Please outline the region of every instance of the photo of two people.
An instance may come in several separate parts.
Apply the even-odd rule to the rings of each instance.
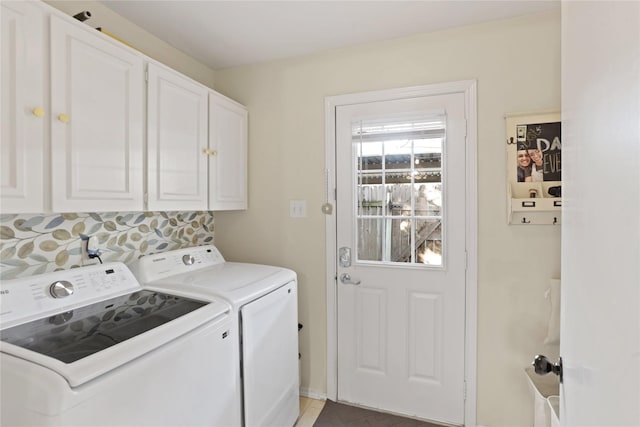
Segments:
[[[561,122],[554,122],[552,123],[543,123],[535,124],[517,125],[516,129],[517,141],[517,182],[528,182],[561,181]]]

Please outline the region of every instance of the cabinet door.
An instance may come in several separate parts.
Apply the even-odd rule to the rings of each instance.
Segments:
[[[207,166],[206,159],[207,137],[207,89],[180,74],[150,63],[148,69],[147,135],[148,163],[148,210],[207,210]]]
[[[209,206],[210,210],[236,210],[247,209],[247,142],[248,114],[245,107],[215,92],[211,92],[209,96]]]
[[[0,178],[0,209],[2,213],[35,213],[44,211],[43,194],[43,180],[44,126],[47,114],[45,103],[44,70],[43,23],[44,15],[42,10],[37,4],[30,2],[2,2],[0,6],[1,20],[1,122],[0,159],[1,163]]]
[[[55,16],[51,16],[51,27],[52,164],[52,207],[55,212],[76,211],[90,211],[141,210],[143,206],[143,155],[144,71],[142,58],[117,42],[108,40],[91,28],[73,24]]]

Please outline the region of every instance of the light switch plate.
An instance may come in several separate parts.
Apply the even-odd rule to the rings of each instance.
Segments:
[[[290,217],[293,218],[300,218],[305,217],[307,216],[306,211],[306,200],[290,200]]]

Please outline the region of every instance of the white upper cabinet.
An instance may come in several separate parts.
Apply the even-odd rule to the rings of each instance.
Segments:
[[[1,23],[1,87],[0,192],[0,212],[5,213],[35,213],[44,211],[43,165],[45,124],[48,113],[45,102],[43,32],[45,15],[39,5],[29,2],[4,2],[0,3]]]
[[[148,210],[207,210],[207,205],[207,88],[169,69],[150,63],[148,69],[147,135],[148,177]]]
[[[142,57],[118,43],[98,36],[93,28],[76,25],[56,16],[51,16],[51,94],[52,208],[54,212],[137,210],[143,210],[144,61]]]
[[[1,1],[1,36],[0,213],[81,212],[163,210],[234,210],[247,208],[247,108],[154,61],[139,52],[40,2],[30,1]]]
[[[215,92],[209,92],[209,149],[208,153],[209,165],[209,210],[238,210],[247,209],[247,146],[248,114],[245,107],[230,99]]]

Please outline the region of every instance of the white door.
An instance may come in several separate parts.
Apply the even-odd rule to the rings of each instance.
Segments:
[[[147,136],[148,176],[148,210],[207,210],[207,151],[208,89],[186,77],[170,69],[149,63],[148,70]]]
[[[561,346],[564,371],[561,392],[561,424],[568,426],[640,426],[640,56],[640,2],[563,2],[562,14],[563,192]]]
[[[245,107],[222,95],[214,92],[209,92],[209,210],[236,210],[247,209],[247,179],[248,113]]]
[[[0,181],[1,208],[3,213],[35,213],[43,211],[43,171],[44,131],[47,113],[45,104],[44,37],[43,32],[44,14],[40,5],[33,2],[9,2],[3,1],[0,5],[1,19],[1,96]]]
[[[57,212],[139,210],[143,209],[143,173],[144,85],[143,60],[138,54],[116,42],[105,38],[90,27],[71,24],[61,17],[51,16],[51,89],[52,121],[51,125],[52,147],[52,211]]]
[[[465,98],[463,93],[341,106],[336,107],[337,238],[338,400],[397,413],[459,425],[464,423],[465,287],[466,194],[465,181]]]

